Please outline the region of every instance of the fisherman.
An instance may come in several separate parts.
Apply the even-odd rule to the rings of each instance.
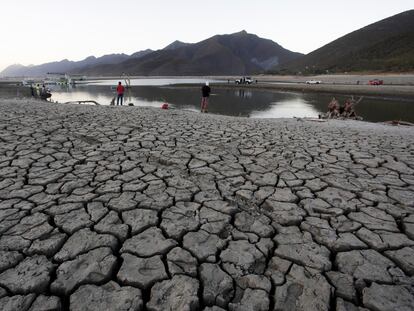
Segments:
[[[208,101],[211,90],[211,89],[209,86],[209,82],[207,81],[204,86],[203,86],[201,90],[202,92],[201,110],[201,113],[207,113],[208,111],[207,112]]]
[[[328,115],[327,113],[328,118],[333,118],[338,116],[339,114],[339,104],[335,97],[333,97],[331,101],[328,105]]]
[[[121,82],[119,80],[118,85],[116,89],[117,93],[117,106],[119,105],[123,105],[123,98],[125,90],[125,89]]]

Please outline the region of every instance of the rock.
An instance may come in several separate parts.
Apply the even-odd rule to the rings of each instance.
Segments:
[[[241,301],[237,303],[233,303],[229,305],[229,310],[234,311],[249,311],[253,310],[258,311],[265,311],[269,310],[270,301],[268,295],[265,291],[256,289],[251,289],[249,288],[244,291]]]
[[[261,275],[249,274],[251,275],[247,275],[237,278],[236,280],[237,286],[238,286],[243,289],[248,289],[246,288],[255,289],[260,289],[266,291],[264,292],[270,293],[271,289],[271,283],[269,279],[265,276]]]
[[[227,237],[229,233],[227,229],[231,220],[230,216],[226,214],[207,207],[202,207],[198,215],[200,220],[201,225],[200,229],[212,234],[216,234],[222,237],[225,236]]]
[[[55,223],[65,231],[66,233],[71,234],[82,228],[90,227],[94,223],[90,219],[90,214],[86,213],[84,209],[78,209],[80,210],[75,210],[65,214],[60,214],[55,216]]]
[[[342,233],[337,234],[335,230],[331,227],[327,220],[314,217],[308,217],[305,221],[301,223],[301,229],[310,232],[316,242],[325,246],[331,250],[336,251],[344,251],[358,249],[362,249],[367,248],[367,245],[360,240],[353,234],[348,232]]]
[[[384,285],[373,283],[371,287],[363,289],[363,300],[364,306],[373,310],[384,311],[392,311],[396,310],[403,311],[412,311],[414,304],[414,295],[412,291],[407,287],[396,285]]]
[[[54,229],[48,223],[48,216],[42,213],[35,213],[35,214],[27,216],[21,219],[19,223],[11,228],[4,233],[7,235],[21,236],[22,237],[29,240],[33,240],[44,236]]]
[[[5,311],[25,311],[29,310],[30,307],[36,296],[35,294],[24,295],[26,296],[19,295],[8,297],[4,297],[0,299],[0,310]]]
[[[297,196],[293,194],[290,188],[276,188],[274,193],[269,197],[270,200],[279,202],[283,202],[294,203],[298,200]]]
[[[326,187],[328,185],[320,179],[319,178],[315,178],[317,179],[307,180],[304,186],[307,188],[308,188],[313,192],[319,191]]]
[[[405,235],[401,233],[397,233],[385,231],[378,231],[380,230],[372,231],[365,229],[367,228],[362,228],[357,231],[356,235],[363,241],[372,248],[376,250],[380,251],[392,248],[392,249],[399,248],[406,246],[414,246],[414,241],[410,239]]]
[[[167,274],[163,263],[159,255],[148,258],[139,258],[135,256],[125,253],[127,254],[122,254],[123,262],[121,267],[117,275],[118,280],[123,284],[141,288],[142,289],[146,289],[151,287],[155,283],[162,280],[169,279]]]
[[[85,253],[93,249],[96,249],[100,247],[109,247],[114,251],[118,246],[118,241],[114,236],[105,234],[98,234],[94,232],[87,228],[78,231],[73,234],[69,238],[60,250],[54,257],[55,261],[61,262],[73,259],[77,256],[81,254]]]
[[[6,296],[7,296],[7,292],[4,288],[0,287],[0,298],[2,298]]]
[[[269,199],[263,203],[263,208],[267,216],[271,218],[275,222],[282,225],[286,226],[291,225],[295,225],[299,224],[302,220],[305,215],[306,217],[306,212],[301,208],[295,204],[291,203],[288,203],[273,201]]]
[[[381,230],[393,232],[399,232],[397,225],[394,220],[391,216],[389,216],[390,218],[386,220],[380,219],[372,216],[365,213],[359,212],[355,212],[357,213],[351,213],[347,216],[351,219],[364,225],[367,229],[372,230]]]
[[[168,269],[171,275],[181,274],[185,274],[193,277],[197,277],[197,260],[187,251],[181,248],[177,247],[171,250],[167,255]]]
[[[129,230],[128,225],[122,223],[117,213],[113,211],[110,211],[98,224],[94,226],[94,230],[99,233],[108,234],[110,234],[114,236],[123,242],[127,238]]]
[[[170,280],[163,281],[154,285],[151,290],[151,298],[147,305],[147,310],[151,311],[178,310],[196,311],[199,307],[199,302],[197,294],[199,286],[198,280],[182,275],[176,275]]]
[[[414,205],[414,198],[413,200],[414,195],[414,191],[404,190],[391,188],[388,192],[388,196],[393,199],[399,202],[400,203],[404,206],[409,206],[413,207]]]
[[[274,231],[273,227],[270,225],[271,221],[269,218],[264,215],[253,215],[246,212],[236,213],[234,224],[240,231],[247,232],[252,232],[262,237],[270,237],[273,235]]]
[[[323,200],[322,200],[318,198],[313,198],[309,199],[305,199],[300,202],[300,204],[309,214],[311,216],[319,217],[327,215],[330,216],[338,216],[343,214],[344,212],[342,209],[335,207],[332,206]]]
[[[339,217],[333,218],[330,219],[330,223],[332,226],[338,233],[351,232],[357,231],[358,229],[362,227],[363,226],[359,223],[351,220],[345,216],[344,215],[340,215]]]
[[[139,311],[143,310],[143,303],[141,291],[142,290],[128,286],[120,287],[116,282],[111,281],[102,286],[90,285],[83,285],[70,296],[70,311],[101,311],[106,310]]]
[[[278,178],[276,174],[272,173],[256,174],[258,173],[251,173],[248,177],[252,182],[259,186],[275,186],[277,182]]]
[[[0,251],[0,272],[2,272],[5,270],[15,266],[24,258],[19,252],[13,251]]]
[[[76,286],[87,283],[95,284],[104,282],[110,279],[117,260],[115,256],[113,256],[110,248],[98,248],[87,253],[80,255],[73,260],[62,263],[58,268],[56,272],[57,279],[50,286],[52,292],[61,295],[68,295]]]
[[[335,288],[336,289],[335,293],[337,297],[338,296],[350,301],[356,302],[357,301],[357,297],[355,288],[353,284],[353,279],[351,275],[345,274],[338,272],[334,271],[330,271],[326,273],[326,275],[330,282]]]
[[[92,223],[93,222],[96,223],[102,219],[108,212],[108,209],[105,207],[104,206],[102,202],[89,202],[87,206],[87,210],[88,214],[90,214]]]
[[[56,228],[49,236],[41,239],[37,239],[32,243],[30,247],[25,253],[29,255],[39,254],[44,255],[48,257],[52,257],[62,246],[65,242],[67,236],[65,233],[61,233]]]
[[[332,288],[321,273],[309,268],[305,268],[294,264],[286,278],[286,283],[280,286],[277,286],[274,294],[275,304],[273,310],[288,310],[319,311],[330,310],[330,299]]]
[[[302,234],[297,227],[287,227],[282,231],[279,232],[274,239],[279,246],[275,249],[275,255],[299,264],[305,266],[323,271],[327,271],[331,269],[330,252],[325,246],[321,246],[313,242],[309,233]]]
[[[59,297],[53,296],[49,296],[39,295],[33,303],[30,308],[29,311],[58,311],[62,310],[62,305]]]
[[[355,204],[351,201],[357,196],[351,192],[337,188],[329,187],[321,191],[316,193],[317,197],[318,197],[324,200],[328,203],[335,207],[342,209],[346,211],[354,211],[356,207],[355,208]]]
[[[143,232],[125,241],[121,249],[121,253],[129,252],[130,253],[142,257],[150,257],[150,256],[166,254],[170,249],[174,248],[178,244],[174,240],[166,239],[163,235],[160,229],[155,227],[151,227]]]
[[[292,262],[288,261],[276,256],[273,256],[268,265],[266,270],[265,275],[271,278],[274,285],[279,286],[277,285],[281,285],[286,282],[285,281],[286,279],[286,275],[290,268],[292,264]]]
[[[233,281],[231,277],[223,271],[222,272],[221,268],[216,264],[203,263],[200,267],[200,277],[203,287],[203,297],[204,303],[210,306],[215,305],[225,308],[232,298],[234,293],[233,285]]]
[[[2,235],[0,238],[0,250],[11,251],[23,251],[27,249],[31,244],[31,241],[30,241],[19,236],[14,236]]]
[[[225,201],[221,201],[217,200],[219,201],[209,201],[204,203],[203,205],[207,207],[222,213],[229,214],[229,215],[233,214],[239,210],[237,205],[234,203],[229,202]]]
[[[410,276],[414,276],[414,248],[412,247],[405,247],[403,248],[398,250],[392,251],[394,250],[387,251],[386,250],[385,255],[396,263],[406,274]]]
[[[250,274],[263,274],[266,264],[266,257],[256,247],[245,240],[238,241],[230,241],[228,247],[220,253],[220,257],[223,263],[223,269],[233,277],[238,277]]]
[[[404,277],[404,273],[396,267],[394,263],[379,253],[373,250],[356,250],[353,251],[338,253],[335,260],[335,264],[337,265],[340,272],[348,274],[358,279],[375,282],[385,282],[390,283]]]
[[[198,260],[203,261],[216,261],[215,257],[219,249],[223,248],[224,242],[216,235],[207,233],[206,231],[201,230],[196,232],[190,232],[185,235],[183,241],[183,247],[191,252]]]
[[[119,197],[111,199],[108,204],[108,207],[113,210],[117,212],[121,212],[134,209],[136,207],[137,207],[138,203],[134,200],[135,194],[134,192],[123,192]]]
[[[50,279],[54,266],[45,256],[37,256],[27,257],[16,266],[7,270],[0,274],[0,284],[10,290],[14,294],[42,293],[45,292],[49,284]]]
[[[336,311],[369,311],[368,309],[360,307],[355,306],[353,303],[346,301],[340,298],[337,298],[336,301]]]
[[[225,309],[215,306],[211,307],[207,307],[202,310],[204,311],[225,311]]]
[[[164,229],[168,236],[176,240],[180,240],[186,232],[197,230],[199,223],[198,210],[200,206],[199,204],[190,202],[179,202],[175,205],[165,210],[162,214],[162,218],[161,227]]]
[[[153,210],[143,209],[133,209],[135,210],[127,211],[122,213],[122,218],[125,223],[131,227],[131,235],[135,235],[147,229],[152,226],[156,226],[158,223],[158,219],[157,212]]]

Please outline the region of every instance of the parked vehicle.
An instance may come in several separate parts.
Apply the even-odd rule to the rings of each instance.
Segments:
[[[252,84],[254,82],[251,77],[243,77],[239,79],[236,79],[235,82],[237,84]]]
[[[323,82],[319,80],[309,80],[305,82],[307,83],[305,84],[320,84]]]
[[[370,85],[382,85],[384,84],[383,81],[384,80],[374,79],[372,80],[371,80],[367,83]]]

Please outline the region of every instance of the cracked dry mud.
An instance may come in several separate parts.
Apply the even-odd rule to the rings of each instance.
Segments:
[[[0,310],[226,310],[381,311],[414,310],[414,131],[410,128],[399,128],[353,121],[330,121],[325,123],[291,120],[259,120],[206,115],[182,111],[129,107],[66,106],[39,102],[8,100],[0,103]]]

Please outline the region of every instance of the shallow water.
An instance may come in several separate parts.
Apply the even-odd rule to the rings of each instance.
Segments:
[[[281,92],[265,90],[230,87],[229,88],[214,86],[219,81],[211,80],[212,92],[208,109],[209,113],[236,116],[241,116],[255,118],[316,117],[327,110],[327,105],[333,95],[321,93],[311,93]],[[135,79],[131,80],[132,87],[125,93],[124,104],[132,103],[136,106],[146,106],[159,107],[164,103],[168,103],[171,108],[199,111],[200,107],[201,94],[200,89],[205,80],[204,78],[173,79],[169,78],[159,79],[150,79]],[[389,99],[366,97],[355,107],[356,112],[366,120],[376,122],[392,120],[401,120],[414,122],[414,101],[409,101],[398,99]],[[60,87],[56,86],[52,88],[52,100],[62,103],[71,101],[88,100],[93,100],[102,105],[109,105],[112,99],[116,96],[115,87],[119,80],[102,80],[80,85],[73,87]],[[342,104],[348,96],[336,96]],[[175,87],[174,84],[181,84]]]

